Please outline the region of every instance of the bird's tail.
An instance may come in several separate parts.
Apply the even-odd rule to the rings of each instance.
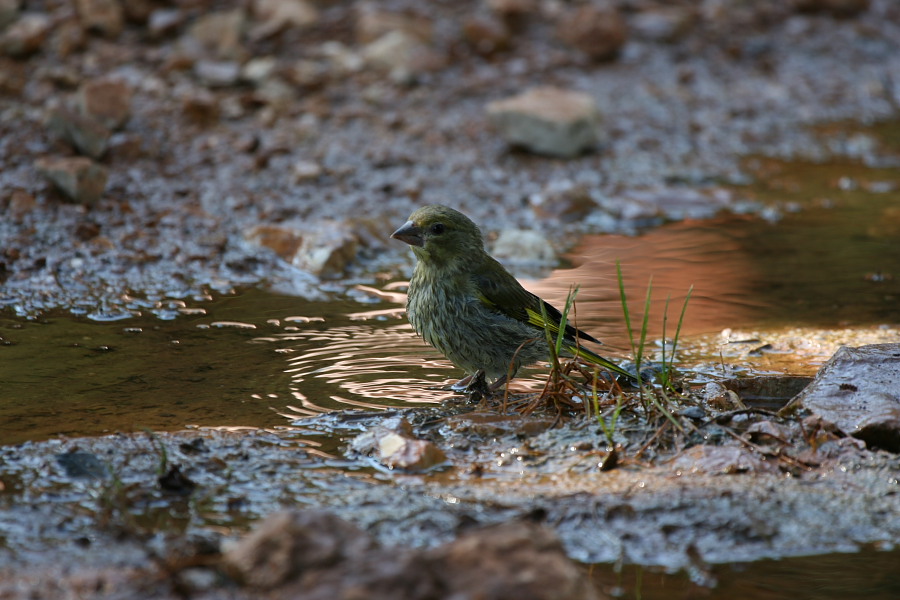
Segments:
[[[564,348],[577,357],[610,371],[623,376],[632,381],[636,381],[638,377],[590,350],[582,346],[568,345]]]

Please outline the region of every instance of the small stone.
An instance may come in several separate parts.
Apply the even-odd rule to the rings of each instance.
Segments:
[[[299,59],[284,69],[283,74],[286,79],[292,84],[298,87],[309,89],[314,89],[323,86],[330,76],[329,70],[323,62],[309,59]]]
[[[271,250],[282,259],[289,262],[293,259],[303,241],[302,235],[296,230],[275,225],[258,225],[245,234],[245,239],[253,244],[267,248]]]
[[[13,22],[18,18],[21,5],[21,0],[0,0],[0,32],[8,25]]]
[[[617,57],[627,38],[627,25],[617,10],[602,8],[588,4],[568,12],[561,19],[557,27],[557,35],[561,40],[586,54],[595,61],[608,61]]]
[[[592,97],[587,94],[551,87],[539,87],[509,99],[491,102],[487,106],[487,113],[492,123],[512,146],[520,146],[534,153],[563,158],[573,157],[596,146],[600,138],[600,113]]]
[[[185,117],[196,124],[203,126],[209,126],[219,121],[221,112],[219,104],[215,96],[210,92],[206,90],[202,90],[186,95],[182,100],[182,110]]]
[[[84,29],[90,31],[94,31],[108,37],[114,38],[121,34],[124,24],[124,15],[121,3],[117,0],[75,0],[76,10]]]
[[[371,456],[389,468],[400,468],[409,471],[424,471],[446,462],[447,458],[443,451],[431,442],[414,438],[410,424],[406,420],[402,419],[386,419],[381,424],[371,427],[351,441],[350,447],[355,453]]]
[[[336,222],[322,222],[315,231],[309,232],[304,235],[302,244],[291,260],[292,265],[324,278],[339,277],[344,273],[347,267],[356,257],[359,244],[357,236],[348,228]]]
[[[22,189],[16,188],[10,193],[7,208],[14,221],[18,223],[22,221],[26,215],[34,211],[37,206],[36,200],[33,195]]]
[[[388,33],[363,47],[361,51],[361,56],[367,65],[382,71],[389,72],[401,72],[410,73],[414,71],[423,52],[427,52],[426,48],[418,37],[401,30],[396,30]]]
[[[239,58],[244,52],[241,41],[246,19],[245,12],[241,8],[228,11],[213,12],[199,18],[190,28],[187,34],[186,44],[189,46],[193,43],[199,44],[203,49],[217,59],[222,60],[233,60]]]
[[[786,442],[790,438],[790,433],[787,428],[771,420],[764,420],[752,424],[747,428],[746,433],[749,437],[751,442],[759,444],[782,443]]]
[[[451,542],[423,552],[441,583],[442,597],[449,599],[472,599],[497,600],[501,599],[532,600],[599,600],[600,596],[583,568],[569,558],[560,540],[550,527],[521,520],[514,520],[465,532]]]
[[[114,130],[121,128],[127,121],[130,116],[132,93],[131,87],[123,81],[115,79],[97,79],[87,80],[79,89],[77,96],[78,106],[82,113],[95,119],[108,128]]]
[[[486,0],[486,7],[495,15],[502,19],[511,28],[517,30],[523,27],[526,21],[537,12],[537,5],[536,0]]]
[[[533,210],[542,219],[550,219],[566,223],[573,223],[582,221],[598,209],[599,205],[593,198],[589,187],[585,184],[577,184],[568,179],[560,181],[553,181],[548,184],[541,195],[533,197],[531,202]]]
[[[354,73],[359,71],[366,65],[359,53],[355,52],[343,44],[337,41],[330,41],[323,43],[319,49],[322,56],[326,59],[328,66],[332,71],[332,75],[340,75]]]
[[[227,61],[199,60],[194,65],[194,72],[207,86],[214,87],[228,87],[237,84],[240,78],[240,64],[236,61]]]
[[[706,405],[716,411],[725,412],[745,409],[746,407],[738,394],[717,382],[711,382],[706,384],[703,395]]]
[[[250,30],[250,38],[257,40],[266,39],[288,29],[310,26],[316,23],[319,17],[318,10],[311,4],[303,0],[254,0],[253,5],[253,15],[261,22]]]
[[[511,34],[505,22],[492,16],[476,16],[467,17],[463,24],[463,35],[468,44],[480,55],[489,56],[501,51],[508,50],[511,46]]]
[[[258,85],[273,75],[278,65],[277,57],[272,56],[264,56],[251,59],[245,63],[241,69],[241,79],[256,85]]]
[[[366,533],[330,513],[314,510],[275,513],[258,524],[253,531],[224,553],[223,561],[227,569],[246,585],[256,588],[271,589],[297,579],[313,569],[333,567],[343,561],[350,561],[373,549],[377,545]]]
[[[673,469],[685,473],[733,474],[748,473],[775,473],[780,472],[776,461],[767,461],[751,451],[742,447],[730,446],[713,446],[699,445],[685,450],[670,463]]]
[[[122,2],[124,15],[125,19],[133,24],[143,25],[147,23],[154,9],[154,3],[158,0],[128,0]]]
[[[89,205],[97,202],[104,192],[108,177],[107,169],[85,157],[69,157],[65,158],[42,158],[37,160],[35,165],[39,173],[45,177],[67,196],[76,202]]]
[[[557,262],[556,252],[546,237],[537,231],[516,229],[503,229],[493,244],[492,254],[506,263],[511,264],[544,265],[551,265]]]
[[[676,7],[668,8],[655,7],[651,10],[638,13],[631,17],[629,24],[635,36],[643,39],[660,42],[674,42],[684,36],[690,29],[696,19],[696,14],[689,9]]]
[[[433,34],[431,25],[427,20],[378,9],[377,3],[360,3],[356,11],[356,20],[355,31],[357,43],[368,44],[392,32],[402,32],[424,43],[430,42]]]
[[[91,117],[79,114],[64,108],[59,108],[52,111],[47,122],[47,128],[54,135],[68,142],[80,153],[95,159],[101,157],[106,151],[111,133],[105,126]]]
[[[86,36],[83,29],[76,19],[67,19],[58,25],[54,30],[48,43],[49,49],[56,53],[60,58],[65,58],[78,51],[84,48],[86,41]],[[81,76],[79,71],[72,65],[59,65],[69,68],[77,72],[79,81]]]
[[[158,39],[175,33],[183,23],[185,18],[183,12],[177,9],[156,9],[149,15],[147,26],[151,38]]]
[[[299,160],[294,165],[292,169],[293,178],[295,183],[300,183],[317,179],[322,175],[323,171],[322,167],[317,162],[306,160]]]
[[[0,35],[0,51],[12,57],[23,57],[38,51],[52,28],[52,21],[48,15],[40,13],[24,13]]]

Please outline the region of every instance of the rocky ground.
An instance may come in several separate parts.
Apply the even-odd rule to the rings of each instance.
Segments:
[[[890,0],[836,0],[570,3],[552,0],[485,0],[481,2],[221,1],[0,1],[0,306],[29,317],[57,307],[102,320],[162,309],[165,298],[203,297],[238,286],[267,285],[312,298],[344,291],[345,283],[404,273],[407,250],[386,238],[415,206],[428,202],[452,203],[484,225],[498,250],[525,231],[546,262],[585,232],[630,232],[672,219],[767,209],[741,193],[741,157],[751,154],[818,160],[847,156],[872,166],[897,166],[869,132],[816,130],[817,124],[842,120],[869,125],[895,116],[900,105],[900,5]],[[306,422],[280,434],[204,432],[59,440],[0,448],[0,493],[4,562],[0,567],[0,597],[293,597],[299,589],[347,599],[384,588],[386,596],[522,597],[515,578],[529,576],[534,597],[597,597],[563,555],[703,571],[706,563],[890,545],[897,536],[897,423],[888,392],[879,396],[879,413],[844,410],[866,404],[874,376],[842,367],[821,374],[821,396],[803,395],[800,416],[746,411],[728,404],[739,391],[713,388],[678,419],[700,436],[669,463],[642,464],[638,429],[618,465],[601,431],[572,424],[551,429],[552,420],[522,419],[411,413],[412,424],[384,423],[384,416],[342,414]],[[269,532],[235,541],[251,522],[280,508],[325,505],[367,533],[320,513],[283,515],[268,523]],[[426,477],[403,455],[379,455],[382,447],[409,443],[440,468]],[[305,434],[327,431],[348,443],[328,452],[306,442]],[[471,577],[473,546],[503,581]],[[511,521],[523,522],[452,539],[471,528]],[[390,424],[373,446],[356,434]],[[307,534],[317,545],[291,545]],[[528,565],[557,565],[538,574]]]
[[[535,0],[496,0],[464,3],[255,1],[5,1],[0,4],[0,208],[0,301],[22,315],[62,306],[103,320],[136,312],[135,297],[156,301],[265,282],[308,297],[343,288],[321,282],[404,265],[406,251],[386,238],[415,206],[428,202],[453,203],[494,233],[526,230],[545,239],[541,247],[562,250],[577,231],[629,231],[667,219],[760,208],[720,186],[746,181],[739,158],[751,153],[818,159],[844,155],[877,164],[879,143],[867,134],[816,135],[809,126],[834,119],[871,123],[895,115],[900,96],[900,7],[889,0],[839,0],[663,2],[632,0],[593,4]],[[557,147],[544,147],[521,136],[536,133]],[[528,93],[549,85],[551,96]]]

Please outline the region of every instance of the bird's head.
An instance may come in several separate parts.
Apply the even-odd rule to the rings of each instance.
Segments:
[[[483,238],[481,232],[475,223],[458,211],[443,205],[428,205],[420,208],[411,214],[408,221],[391,235],[391,237],[409,244],[419,260],[428,261],[437,264],[450,264],[484,252]]]

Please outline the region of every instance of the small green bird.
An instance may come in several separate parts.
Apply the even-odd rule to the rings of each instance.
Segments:
[[[408,318],[416,332],[468,375],[455,385],[456,389],[463,388],[482,371],[494,390],[502,386],[511,372],[514,377],[518,369],[549,357],[542,304],[552,333],[558,333],[562,317],[558,310],[527,290],[498,262],[485,251],[481,231],[469,218],[454,209],[441,205],[427,205],[413,212],[408,221],[390,236],[409,244],[418,260],[409,285],[407,307]],[[601,342],[586,333],[566,323],[562,355],[575,356],[631,379],[635,376],[584,347],[579,342]]]

